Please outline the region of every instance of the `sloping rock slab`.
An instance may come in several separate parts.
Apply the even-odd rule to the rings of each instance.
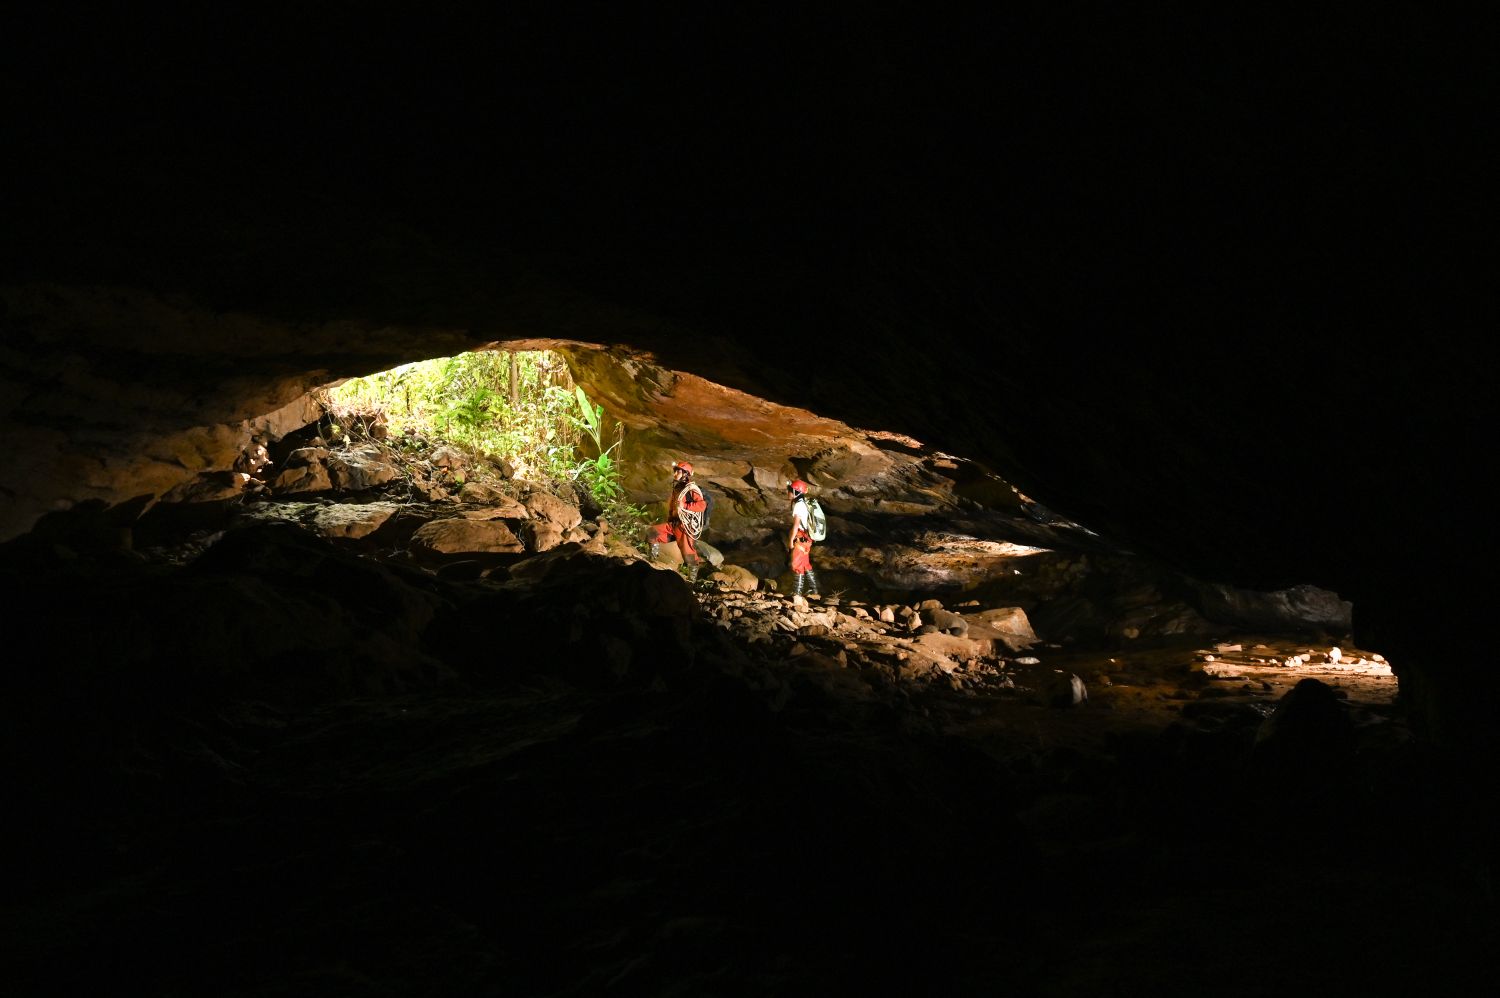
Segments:
[[[581,521],[581,514],[578,508],[548,493],[540,491],[533,491],[524,498],[523,503],[535,517],[549,521],[557,526],[563,532],[579,525]]]
[[[1024,610],[1019,607],[1002,607],[964,615],[969,624],[967,637],[971,639],[990,639],[1012,652],[1024,650],[1038,643],[1040,639],[1034,631]]]
[[[356,539],[365,537],[373,533],[386,523],[401,507],[394,503],[381,502],[366,504],[336,504],[319,508],[306,522],[320,535],[331,538]]]
[[[367,446],[352,450],[330,452],[325,461],[334,487],[342,490],[361,491],[391,482],[401,476],[400,470],[394,465],[383,459],[381,449],[374,446]]]
[[[480,508],[462,511],[461,515],[466,518],[476,520],[510,519],[523,520],[531,517],[530,511],[519,501],[509,496],[497,492],[494,498],[486,501],[486,505]],[[467,502],[469,494],[467,485],[461,495]]]
[[[473,520],[460,517],[432,521],[419,528],[412,536],[412,547],[418,551],[430,554],[463,554],[480,553],[509,554],[522,553],[525,549],[521,542],[505,523],[498,520]]]

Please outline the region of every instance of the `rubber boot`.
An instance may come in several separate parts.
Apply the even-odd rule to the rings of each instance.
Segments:
[[[806,577],[808,591],[806,595],[812,596],[816,596],[820,595],[818,580],[814,571],[810,569],[800,579]]]
[[[659,549],[660,545],[657,543],[649,543],[648,553],[649,559],[654,562],[658,559]]]
[[[803,595],[804,587],[806,579],[806,575],[802,573],[796,573],[793,596],[799,596]]]
[[[697,562],[685,564],[684,569],[685,576],[690,585],[694,585],[697,583],[699,567]]]

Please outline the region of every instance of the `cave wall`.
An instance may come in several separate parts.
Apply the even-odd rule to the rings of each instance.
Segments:
[[[201,37],[145,15],[56,24],[35,13],[16,27],[27,55],[5,66],[14,156],[3,192],[4,455],[0,486],[7,535],[59,504],[158,491],[234,446],[311,385],[480,344],[542,338],[627,346],[726,387],[858,427],[895,431],[987,465],[1051,508],[1205,579],[1267,589],[1310,582],[1351,599],[1367,644],[1388,650],[1430,738],[1493,749],[1482,710],[1495,682],[1483,669],[1482,596],[1456,578],[1494,548],[1481,482],[1493,406],[1466,343],[1483,325],[1467,299],[1476,278],[1459,218],[1474,179],[1438,122],[1456,119],[1442,52],[1354,25],[1187,27],[1117,19],[1081,26],[1039,15],[1002,26],[862,13],[656,30],[629,22],[534,36],[478,12],[420,24],[370,11],[355,31],[326,12],[289,26],[270,15],[231,14]]]

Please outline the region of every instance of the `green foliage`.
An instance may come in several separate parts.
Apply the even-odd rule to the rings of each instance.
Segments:
[[[361,378],[351,379],[330,392],[335,410],[384,412],[393,436],[410,431],[435,440],[460,444],[473,450],[510,460],[524,478],[541,479],[559,478],[561,455],[569,457],[577,438],[553,389],[572,384],[563,359],[548,350],[516,353],[516,383],[511,383],[511,355],[495,351],[480,351],[452,357],[420,361]]]
[[[349,381],[330,391],[333,414],[339,424],[351,424],[356,416],[382,413],[395,440],[410,432],[434,442],[457,443],[477,452],[510,461],[519,477],[549,483],[557,489],[568,483],[584,490],[602,509],[616,532],[631,536],[651,518],[646,509],[626,503],[617,456],[625,432],[622,423],[608,427],[602,405],[596,404],[572,381],[562,357],[549,351],[507,353],[484,351],[417,362]]]
[[[583,435],[578,451],[583,455],[569,471],[569,476],[586,488],[615,528],[633,535],[650,520],[650,514],[645,508],[629,504],[620,477],[620,468],[614,454],[623,442],[624,426],[617,422],[614,427],[613,441],[607,444],[608,433],[602,405],[591,402],[581,387],[574,386],[571,401],[577,407],[565,414],[574,431]]]
[[[574,390],[579,409],[582,415],[582,426],[587,431],[597,448],[602,448],[603,405],[592,405],[581,387],[575,385]]]
[[[572,477],[584,484],[603,507],[624,495],[619,479],[619,472],[610,455],[622,443],[624,426],[616,423],[616,440],[606,447],[604,443],[604,418],[602,405],[592,404],[580,386],[574,386],[573,400],[577,403],[576,411],[567,413],[567,419],[574,429],[586,435],[596,455],[580,460],[571,470]]]

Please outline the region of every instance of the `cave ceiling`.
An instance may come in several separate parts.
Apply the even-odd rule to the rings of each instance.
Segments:
[[[1132,25],[1027,24],[980,34],[955,21],[915,35],[882,14],[743,23],[702,33],[624,23],[536,38],[474,12],[417,24],[374,11],[352,26],[325,12],[285,21],[239,14],[193,28],[136,18],[37,27],[27,58],[10,64],[5,266],[7,497],[71,440],[106,431],[141,440],[203,421],[264,415],[312,385],[481,344],[544,340],[624,346],[733,390],[858,427],[904,434],[983,465],[1070,518],[1205,577],[1256,587],[1320,584],[1387,618],[1428,615],[1414,630],[1458,632],[1457,596],[1434,596],[1432,580],[1450,564],[1436,519],[1470,502],[1483,417],[1459,294],[1467,270],[1431,184],[1457,185],[1427,112],[1439,95],[1408,82],[1431,55],[1355,35],[1342,59],[1359,72],[1329,73],[1318,43],[1283,44],[1274,60],[1174,44],[1171,33]]]
[[[853,981],[929,993],[1466,993],[1492,974],[1496,670],[1491,665],[1493,275],[1485,119],[1495,58],[1467,23],[1444,10],[1160,10],[921,6],[369,4],[11,6],[0,41],[0,620],[8,637],[5,800],[15,816],[0,974],[18,992],[210,993],[843,993]],[[660,503],[667,457],[688,456],[719,498],[711,538],[723,560],[697,587],[637,556],[606,520],[486,457],[495,477],[463,476],[440,439],[404,450],[325,439],[313,388],[470,349],[552,349],[626,431],[624,481],[632,501]],[[793,472],[813,481],[840,532],[819,548],[820,594],[791,595],[779,481]],[[235,470],[227,497],[185,501],[255,435],[269,484]],[[82,524],[75,549],[44,528]]]

